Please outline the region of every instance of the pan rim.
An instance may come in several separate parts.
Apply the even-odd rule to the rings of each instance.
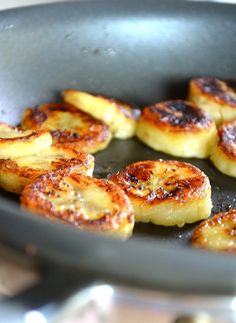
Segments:
[[[106,266],[105,274],[111,273],[113,277],[118,277],[125,280],[125,281],[139,283],[150,287],[171,290],[176,290],[191,291],[203,293],[207,292],[233,294],[236,287],[236,261],[233,256],[225,255],[219,255],[197,250],[193,250],[187,247],[178,247],[179,250],[170,248],[169,241],[156,246],[152,245],[152,238],[135,237],[131,240],[127,242],[127,246],[122,242],[85,232],[78,232],[72,228],[66,228],[62,225],[53,223],[40,217],[34,217],[23,211],[19,211],[19,206],[15,205],[12,208],[12,202],[0,196],[0,213],[2,214],[0,220],[0,237],[5,241],[24,251],[28,243],[34,244],[38,249],[38,254],[46,258],[59,262],[61,256],[58,252],[54,254],[53,249],[49,244],[49,249],[45,250],[47,242],[58,248],[60,242],[61,232],[66,231],[66,237],[72,236],[65,248],[65,253],[68,253],[71,247],[71,254],[68,254],[64,262],[67,265],[86,268],[86,270],[91,267],[92,263],[97,262],[97,270],[102,272],[104,265]],[[46,5],[40,5],[8,10],[0,12],[0,16],[12,15],[13,17],[16,12],[19,16],[23,13],[29,10],[35,12],[44,8],[55,8],[59,6],[88,6],[84,0],[81,4],[71,1],[66,4],[62,2]],[[161,266],[156,263],[153,269],[153,263],[148,263],[146,268],[149,272],[145,278],[142,272],[144,260],[138,256],[140,250],[147,253],[145,261],[152,260],[153,256],[160,257],[162,262]],[[35,231],[37,226],[47,231],[49,235],[44,240],[42,245],[42,239],[38,234],[34,235],[32,231],[29,242],[24,234],[25,231],[29,231],[33,227]],[[122,272],[117,272],[117,259],[111,268],[111,263],[115,256],[111,252],[115,250],[119,255],[119,262],[125,261],[127,262]],[[230,4],[217,3],[217,4],[191,2],[187,6],[193,6],[197,8],[204,6],[221,6],[229,8]],[[21,241],[18,237],[13,243],[8,235],[6,231],[19,229],[21,233]],[[77,250],[73,243],[79,244],[77,252],[83,254],[82,259],[73,259],[73,252]],[[92,246],[89,246],[89,255],[86,251],[86,243],[92,240],[97,248],[93,250]],[[180,6],[188,2],[184,0],[181,0],[179,5],[175,5],[176,1],[168,0],[174,6]],[[88,1],[96,6],[107,1],[105,0],[93,1]],[[4,227],[4,218],[11,217],[7,227]],[[180,273],[183,268],[193,271],[190,273]],[[133,254],[136,258],[134,263],[128,255]],[[166,277],[174,270],[175,276]],[[158,277],[155,277],[155,273],[154,269],[158,271]],[[136,269],[138,273],[132,273],[132,269]],[[190,286],[192,276],[195,279]],[[160,1],[162,6],[167,1]],[[222,270],[224,276],[224,280],[222,283]],[[25,223],[20,223],[23,217]],[[207,277],[201,277],[207,272]],[[52,233],[58,232],[57,236]],[[101,248],[105,250],[98,250]]]

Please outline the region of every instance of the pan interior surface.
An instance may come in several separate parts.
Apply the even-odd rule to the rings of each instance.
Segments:
[[[19,123],[22,112],[26,107],[32,107],[41,103],[60,100],[60,92],[67,88],[77,88],[85,91],[99,93],[135,103],[140,108],[153,102],[186,97],[188,81],[193,77],[210,76],[226,79],[236,78],[236,44],[235,40],[236,22],[236,6],[219,4],[178,1],[131,0],[126,2],[114,1],[92,1],[77,3],[68,3],[12,10],[0,13],[0,112],[1,120],[15,125]],[[1,192],[0,213],[0,239],[23,249],[29,243],[36,245],[40,255],[84,268],[94,268],[99,271],[106,265],[105,271],[123,279],[138,281],[142,284],[157,287],[198,291],[230,293],[235,292],[236,274],[236,261],[233,256],[209,254],[194,250],[189,245],[189,240],[195,224],[178,228],[155,226],[151,224],[136,224],[134,238],[125,243],[95,236],[51,223],[39,218],[30,216],[20,211],[17,197]],[[208,160],[174,158],[166,154],[155,152],[135,139],[113,140],[107,149],[95,155],[96,163],[95,176],[105,177],[134,161],[159,158],[182,160],[192,163],[204,171],[210,179],[213,191],[213,213],[225,211],[232,207],[236,208],[236,180],[219,173]],[[42,242],[42,233],[46,240]],[[222,280],[222,269],[225,275]]]

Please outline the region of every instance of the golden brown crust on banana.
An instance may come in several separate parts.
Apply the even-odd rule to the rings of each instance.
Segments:
[[[236,253],[236,209],[232,209],[227,212],[223,212],[215,215],[211,218],[200,223],[195,229],[192,235],[192,243],[195,247],[212,250],[219,251],[223,251],[232,253]]]
[[[236,81],[227,80],[223,81],[215,78],[197,78],[199,79],[194,79],[190,81],[190,90],[201,95],[206,97],[211,100],[212,100],[221,105],[225,105],[226,104],[231,106],[232,107],[236,108]]]
[[[33,129],[37,130],[42,129],[50,131],[54,141],[54,143],[70,146],[78,150],[82,150],[88,152],[95,152],[106,147],[111,139],[111,134],[107,125],[85,113],[66,103],[49,103],[47,104],[43,104],[33,109],[29,108],[25,110],[22,120],[22,127],[25,129]]]
[[[156,161],[148,160],[146,161],[137,162],[128,166],[124,169],[111,176],[110,179],[121,187],[130,198],[139,200],[149,205],[164,203],[167,201],[174,201],[180,205],[190,199],[200,198],[206,195],[206,191],[210,186],[209,180],[204,173],[191,164],[170,160],[158,160]],[[157,188],[152,185],[149,187],[144,183],[149,181],[156,176],[157,184]],[[154,174],[154,170],[157,166],[157,165],[161,167],[157,174]],[[177,174],[185,171],[185,175],[181,179]],[[139,189],[142,193],[144,189],[144,194],[140,195],[136,194]]]
[[[207,112],[213,119],[217,124],[217,125],[234,119],[236,118],[236,81],[231,80],[229,81],[224,81],[214,78],[205,77],[191,80],[189,86],[188,100],[196,104]]]
[[[33,131],[29,130],[27,131],[23,131],[17,127],[15,127],[11,126],[6,123],[2,122],[0,122],[0,144],[4,143],[8,143],[10,144],[16,142],[26,142],[34,140],[34,139],[39,137],[42,133],[46,133],[44,131],[38,132]]]
[[[31,152],[36,153],[41,151],[50,147],[52,143],[52,138],[50,133],[45,131],[41,131],[29,130],[23,131],[17,127],[13,127],[5,123],[1,122],[0,125],[0,158],[5,158],[3,159],[21,156],[25,156]]]
[[[137,123],[136,136],[143,142],[155,150],[163,152],[174,156],[187,157],[207,158],[210,153],[212,144],[215,143],[216,139],[217,130],[214,122],[205,115],[204,111],[193,104],[182,100],[172,100],[174,101],[169,101],[157,103],[151,106],[146,107],[142,112],[141,116]]]
[[[38,154],[10,159],[0,159],[0,186],[7,191],[13,192],[19,194],[26,185],[33,182],[37,177],[49,171],[60,169],[62,171],[67,168],[71,171],[92,176],[94,165],[94,157],[88,153],[82,152],[77,152],[68,147],[61,147],[56,145]]]
[[[122,190],[113,183],[103,179],[97,179],[90,177],[69,172],[67,170],[59,172],[51,172],[41,176],[33,183],[26,186],[22,193],[21,200],[21,205],[28,210],[48,218],[58,221],[71,224],[82,229],[118,235],[128,237],[132,232],[134,221],[134,214],[132,206],[129,200]],[[101,197],[98,199],[94,199],[93,193]]]
[[[12,144],[10,143],[20,142],[24,143],[25,142],[30,142],[35,139],[39,137],[43,134],[45,134],[45,131],[40,131],[34,132],[36,131],[30,131],[30,134],[28,131],[24,131],[18,130],[19,134],[19,136],[17,137],[13,137],[5,138],[7,137],[1,138],[0,139],[0,144],[5,143]]]
[[[203,111],[199,108],[193,104],[189,102],[181,100],[172,100],[174,101],[169,101],[157,103],[151,106],[145,107],[141,115],[141,120],[147,121],[151,123],[160,129],[164,128],[165,131],[172,132],[185,132],[196,133],[200,131],[205,128],[207,128],[212,125],[213,121],[207,117]]]
[[[229,176],[236,177],[236,120],[223,124],[218,130],[218,141],[212,146],[210,158],[216,168],[221,172]]]
[[[158,160],[154,161],[148,160],[132,164],[109,178],[121,187],[130,199],[133,205],[135,212],[135,217],[136,221],[149,222],[160,225],[171,226],[176,225],[181,227],[186,223],[192,223],[210,216],[212,206],[211,197],[211,189],[209,181],[206,175],[194,166],[183,162]]]
[[[234,120],[234,121],[223,124],[218,130],[218,135],[219,139],[218,144],[218,148],[221,149],[228,158],[236,162],[236,120]],[[236,168],[236,163],[235,166]]]

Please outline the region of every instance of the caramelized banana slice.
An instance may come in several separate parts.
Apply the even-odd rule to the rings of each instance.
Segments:
[[[68,168],[72,171],[92,176],[94,165],[94,157],[91,155],[84,152],[77,152],[70,148],[53,146],[37,154],[34,154],[22,157],[17,157],[10,159],[5,159],[7,160],[0,159],[0,186],[7,191],[20,194],[25,185],[31,183],[39,176],[47,172],[52,170]]]
[[[116,99],[103,96],[94,95],[76,90],[68,89],[70,90],[66,90],[62,93],[64,101],[65,101],[73,105],[79,109],[89,114],[98,119],[103,121],[110,126],[112,132],[115,138],[124,139],[134,136],[136,125],[136,120],[139,114],[137,109],[133,109],[132,105],[120,101]]]
[[[192,242],[193,246],[200,248],[208,249],[214,251],[225,251],[233,253],[236,253],[236,236],[235,232],[236,224],[236,209],[232,209],[227,212],[217,214],[211,218],[199,224],[194,231],[192,237]]]
[[[84,151],[90,153],[95,153],[95,152],[106,148],[111,139],[111,134],[107,125],[102,122],[97,120],[85,113],[66,103],[51,103],[47,104],[43,104],[33,109],[26,109],[23,115],[22,122],[22,128],[27,129],[43,130],[50,131],[53,137],[54,143],[64,144],[62,145],[70,146],[79,151]]]
[[[12,158],[16,157],[25,156],[32,153],[37,153],[41,151],[50,147],[52,143],[52,138],[49,132],[36,132],[31,130],[25,131],[20,130],[16,127],[13,127],[5,123],[0,123],[0,158],[6,159],[7,158]]]
[[[236,120],[231,122],[224,124],[219,128],[218,133],[218,142],[213,146],[210,158],[217,169],[223,173],[232,177],[236,177]]]
[[[111,177],[110,180],[120,186],[131,200],[135,211],[135,220],[143,222],[152,222],[159,225],[169,226],[176,225],[180,227],[187,223],[191,223],[209,217],[212,208],[211,195],[211,189],[209,180],[205,174],[193,165],[184,162],[159,160],[153,161],[148,160],[134,163],[128,166]]]
[[[198,78],[190,81],[188,99],[196,104],[207,112],[213,119],[217,124],[227,121],[229,121],[236,118],[236,81],[224,81],[214,78]]]
[[[186,101],[177,100],[175,101],[168,101],[155,104],[144,109],[139,120],[137,125],[136,136],[143,142],[155,150],[164,152],[175,156],[186,157],[192,157],[205,158],[209,156],[211,146],[216,140],[216,128],[213,121],[206,117],[205,113],[198,107]]]
[[[26,209],[32,212],[51,219],[71,224],[79,228],[118,236],[124,238],[128,238],[132,233],[134,222],[134,212],[131,203],[123,191],[116,185],[104,179],[98,179],[73,173],[69,173],[65,170],[64,172],[52,172],[38,177],[35,182],[25,187],[21,196],[21,205]]]

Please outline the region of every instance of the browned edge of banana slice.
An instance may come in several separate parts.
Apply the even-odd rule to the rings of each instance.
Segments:
[[[195,229],[192,235],[192,243],[194,247],[196,247],[213,251],[236,253],[236,209],[232,209],[227,212],[218,213],[211,218],[204,221],[199,224]]]
[[[149,222],[166,226],[175,225],[182,226],[186,223],[191,223],[210,216],[212,206],[211,197],[211,188],[208,177],[198,168],[188,163],[169,160],[147,160],[134,163],[129,165],[124,169],[111,176],[109,179],[121,187],[130,199],[134,207],[136,221]]]
[[[98,119],[103,121],[110,126],[112,132],[114,137],[121,139],[126,139],[134,136],[136,127],[136,121],[140,114],[140,110],[135,108],[132,104],[128,103],[112,98],[100,95],[97,95],[72,89],[66,89],[62,94],[64,101],[69,103],[73,105],[79,109],[89,114]]]
[[[49,103],[40,105],[33,109],[31,108],[26,109],[22,118],[22,129],[34,129],[36,130],[43,129],[51,132],[54,143],[70,146],[79,151],[84,151],[90,153],[95,153],[95,152],[106,148],[112,137],[108,126],[102,122],[66,103]]]
[[[202,108],[214,119],[217,124],[227,121],[229,121],[236,118],[236,81],[232,80],[227,80],[223,81],[216,78],[204,77],[200,78],[197,78],[190,81],[188,99],[198,105]]]
[[[0,122],[0,158],[6,159],[7,158],[17,157],[21,156],[25,156],[31,153],[37,153],[41,151],[50,147],[52,143],[52,137],[50,133],[45,131],[37,131],[31,130],[23,131],[16,127],[11,126],[6,123]]]
[[[164,152],[175,156],[186,157],[192,157],[205,158],[209,156],[211,146],[216,140],[216,130],[215,123],[211,119],[207,117],[204,111],[193,104],[189,102],[181,100],[174,100],[157,103],[147,107],[143,110],[137,126],[136,134],[139,139],[155,150]]]
[[[223,124],[218,130],[218,142],[213,146],[210,158],[217,169],[223,173],[230,176],[236,177],[236,120]]]
[[[37,178],[35,182],[26,186],[23,191],[21,197],[21,203],[22,207],[32,212],[55,221],[67,223],[79,228],[96,232],[104,233],[125,238],[129,237],[132,233],[134,222],[134,213],[133,208],[128,198],[122,190],[113,183],[103,179],[98,179],[87,176],[69,172],[66,170],[58,172],[58,171],[48,173]]]
[[[25,185],[31,183],[39,176],[50,171],[58,169],[64,170],[66,167],[72,171],[83,174],[92,176],[94,165],[94,157],[88,153],[82,152],[77,152],[70,148],[53,145],[52,147],[43,151],[39,154],[30,155],[11,159],[0,159],[0,185],[4,190],[15,193],[20,194]]]

